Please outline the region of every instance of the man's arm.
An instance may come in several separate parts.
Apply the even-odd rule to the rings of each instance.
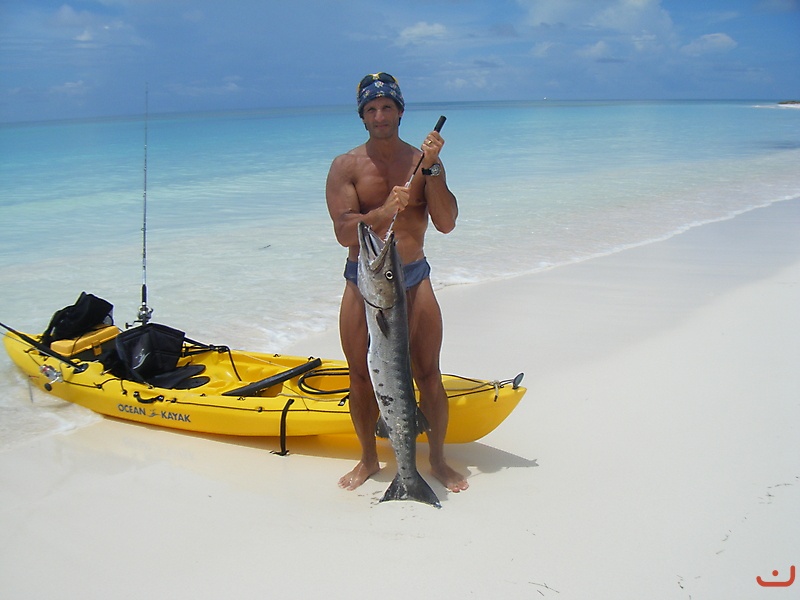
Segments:
[[[458,211],[456,196],[448,188],[444,168],[439,157],[440,152],[444,144],[444,140],[438,132],[432,131],[428,135],[422,147],[423,153],[422,167],[428,169],[435,163],[441,164],[442,172],[437,176],[425,176],[424,194],[431,220],[438,231],[448,233],[455,228]]]
[[[456,197],[449,189],[446,182],[444,167],[442,167],[442,171],[440,175],[436,176],[426,176],[424,192],[431,220],[438,231],[445,233],[451,232],[455,227],[458,214],[458,209]]]
[[[363,214],[354,180],[357,158],[346,154],[338,157],[333,161],[326,183],[326,199],[329,213],[333,222],[336,239],[342,246],[351,247],[358,245],[357,228],[359,222],[363,221],[377,232],[385,231],[398,211],[403,209],[408,203],[408,188],[397,186],[393,188],[385,202],[381,205]]]

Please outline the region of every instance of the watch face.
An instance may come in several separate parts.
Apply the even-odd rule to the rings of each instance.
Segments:
[[[429,171],[432,176],[437,176],[441,174],[441,165],[439,164],[436,164],[432,165]]]

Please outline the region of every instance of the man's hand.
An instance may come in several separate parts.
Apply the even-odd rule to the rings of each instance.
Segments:
[[[441,135],[435,131],[431,131],[426,138],[421,147],[423,154],[422,166],[426,169],[439,162],[439,154],[441,151],[445,142]]]
[[[409,188],[405,186],[394,186],[387,199],[384,204],[384,207],[389,214],[393,215],[400,212],[405,209],[409,202]]]

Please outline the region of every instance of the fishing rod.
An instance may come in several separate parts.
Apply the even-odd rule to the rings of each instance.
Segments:
[[[416,174],[419,169],[424,158],[424,151],[416,165],[410,177],[405,186],[406,187],[410,186]],[[388,241],[391,234],[397,217],[399,213],[399,209],[394,215],[385,236],[384,241]],[[433,130],[438,133],[440,132],[446,120],[446,116],[441,115],[438,120]]]
[[[149,105],[148,101],[149,91],[146,83],[145,96],[144,148],[143,189],[143,215],[142,238],[142,276],[141,299],[141,305],[138,312],[138,318],[134,321],[143,325],[148,323],[152,315],[153,309],[147,306],[147,272],[146,268],[147,246],[147,151],[148,135]]]
[[[0,322],[2,327],[16,336],[21,340],[34,348],[40,352],[57,360],[71,367],[76,373],[80,373],[84,371],[88,368],[88,363],[82,363],[74,362],[59,353],[54,351],[46,345]]]

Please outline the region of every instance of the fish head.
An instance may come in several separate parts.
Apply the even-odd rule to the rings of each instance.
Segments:
[[[358,286],[364,299],[375,308],[384,309],[392,308],[405,293],[404,275],[393,232],[389,236],[386,241],[382,240],[369,226],[360,221],[358,229],[359,248],[358,271]]]

